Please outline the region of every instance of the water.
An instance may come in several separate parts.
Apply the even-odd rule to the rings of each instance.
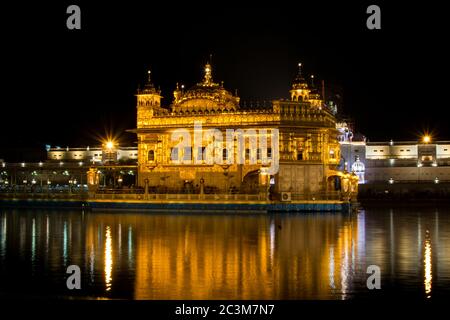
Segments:
[[[367,208],[356,214],[300,214],[244,215],[108,213],[56,210],[22,210],[0,209],[0,296],[23,297],[51,297],[101,299],[108,298],[131,299],[348,299],[374,297],[403,296],[427,299],[450,296],[450,207],[417,207],[413,208]],[[67,266],[77,264],[82,272],[81,290],[68,290],[66,286]],[[368,290],[366,284],[368,265],[378,265],[381,271],[381,290]]]

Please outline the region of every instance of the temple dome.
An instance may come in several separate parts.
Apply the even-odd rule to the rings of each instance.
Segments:
[[[213,82],[212,75],[212,68],[209,63],[205,65],[204,72],[205,72],[203,81],[186,90],[180,89],[178,85],[174,93],[174,100],[172,105],[172,109],[174,112],[197,111],[234,111],[239,109],[239,97],[233,95],[223,87],[223,82],[220,84]]]

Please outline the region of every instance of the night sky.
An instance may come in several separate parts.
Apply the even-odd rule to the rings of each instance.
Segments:
[[[124,1],[73,1],[48,2],[39,1],[1,5],[1,116],[0,157],[8,161],[36,159],[35,150],[44,151],[45,144],[63,146],[94,146],[110,132],[119,135],[121,145],[133,145],[136,137],[123,131],[135,127],[136,108],[134,95],[138,86],[145,83],[147,69],[151,69],[154,83],[162,88],[164,106],[169,106],[176,81],[190,87],[202,78],[203,66],[212,53],[213,75],[215,82],[224,81],[226,88],[233,92],[236,88],[242,100],[257,101],[287,98],[291,83],[297,72],[297,63],[301,61],[307,74],[314,73],[316,79],[322,79],[342,96],[340,111],[355,122],[355,128],[371,141],[396,140],[416,140],[421,133],[428,130],[438,139],[450,140],[449,120],[445,114],[449,106],[447,94],[448,90],[449,54],[446,10],[436,4],[404,2],[395,5],[377,1],[370,2],[330,1],[261,2],[190,2]],[[382,14],[382,30],[366,29],[366,7],[371,4],[379,4]],[[67,30],[66,25],[66,7],[77,3],[81,8],[82,30]]]

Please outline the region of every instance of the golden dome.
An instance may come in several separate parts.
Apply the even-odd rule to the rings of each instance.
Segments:
[[[178,84],[174,94],[174,100],[172,105],[172,109],[174,112],[199,111],[236,111],[239,107],[239,97],[233,95],[223,87],[223,82],[220,84],[214,82],[212,76],[212,67],[208,62],[204,69],[204,77],[203,81],[190,88],[187,90],[179,89]]]

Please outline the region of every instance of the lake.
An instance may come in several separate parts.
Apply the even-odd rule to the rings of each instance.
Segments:
[[[367,208],[351,214],[328,213],[296,214],[221,215],[196,213],[188,214],[164,214],[125,212],[94,212],[75,210],[0,209],[0,296],[18,297],[109,299],[342,299],[363,299],[373,297],[415,297],[421,299],[450,297],[450,207],[416,206],[391,208],[387,205]],[[69,290],[66,285],[68,265],[79,265],[81,272],[81,290]],[[381,289],[368,290],[366,282],[369,275],[366,269],[373,264],[380,268]]]

